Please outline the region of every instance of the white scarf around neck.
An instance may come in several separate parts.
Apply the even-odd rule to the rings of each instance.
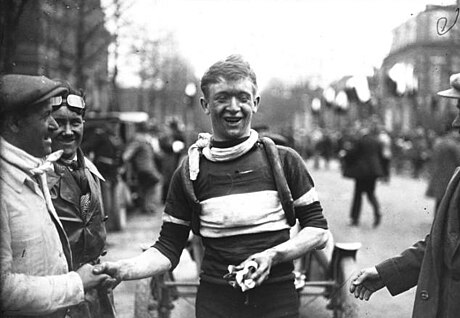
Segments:
[[[208,133],[200,133],[198,136],[198,140],[189,148],[188,153],[189,159],[190,180],[196,180],[199,173],[199,166],[200,152],[209,160],[215,162],[219,162],[231,160],[239,157],[248,152],[256,143],[259,137],[258,133],[255,130],[251,129],[249,138],[246,140],[232,147],[224,148],[210,147],[212,135]]]
[[[52,163],[60,158],[63,153],[63,150],[59,150],[50,154],[44,158],[38,158],[31,155],[25,151],[13,145],[7,141],[2,137],[0,137],[0,142],[1,156],[8,162],[14,165],[32,176],[39,175],[52,170]]]

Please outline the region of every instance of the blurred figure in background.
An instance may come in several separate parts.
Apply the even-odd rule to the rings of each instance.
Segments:
[[[325,169],[329,169],[329,163],[334,154],[334,143],[330,132],[325,130],[320,140],[318,141],[317,146],[317,150],[319,154],[319,156],[323,159],[324,163],[324,167]]]
[[[412,318],[451,318],[458,317],[460,310],[460,249],[460,168],[457,168],[449,183],[435,216],[430,234],[397,256],[386,260],[373,267],[363,269],[351,279],[350,292],[360,299],[369,300],[373,293],[385,287],[394,296],[417,286]],[[441,96],[455,99],[458,111],[457,117],[452,124],[453,128],[460,132],[460,73],[451,76],[450,80],[451,88],[437,94]]]
[[[98,170],[106,181],[101,183],[101,191],[105,213],[109,218],[106,224],[108,230],[120,230],[119,209],[119,205],[115,201],[119,194],[117,189],[120,184],[120,177],[119,172],[122,166],[122,154],[124,145],[118,133],[120,127],[118,122],[114,117],[109,119],[93,123],[85,126],[85,136],[80,147],[85,155],[93,162]],[[128,205],[130,204],[130,197],[123,195]]]
[[[389,181],[391,174],[392,149],[392,141],[391,137],[386,130],[382,127],[379,132],[378,137],[379,141],[382,143],[382,162],[384,175],[383,176],[383,180],[387,182]]]
[[[178,120],[172,119],[167,123],[164,135],[160,137],[159,142],[162,153],[161,166],[161,172],[163,176],[163,181],[161,198],[163,205],[166,201],[166,198],[172,176],[179,164],[182,157],[185,153],[186,150],[185,137]]]
[[[119,128],[119,123],[114,119],[109,118],[108,121],[98,122],[94,125],[96,126],[89,129],[85,129],[85,137],[82,142],[81,147],[83,151],[95,165],[104,178],[109,182],[115,180],[118,174],[118,170],[121,165],[121,157],[123,150],[123,142],[116,132]]]
[[[143,213],[156,213],[156,186],[162,177],[156,165],[155,155],[152,137],[149,132],[149,127],[147,123],[143,122],[138,124],[137,131],[132,141],[129,142],[124,151],[122,156],[124,164],[128,163],[131,164],[136,179],[138,184],[138,204]]]
[[[417,127],[414,135],[412,138],[412,147],[410,153],[410,158],[412,165],[412,175],[414,178],[418,178],[425,172],[425,168],[426,164],[429,159],[429,147],[425,131],[422,127]]]
[[[320,147],[321,145],[321,141],[323,137],[323,133],[321,129],[320,128],[316,128],[311,134],[312,138],[311,138],[313,154],[314,165],[313,166],[315,170],[319,169],[320,167],[320,161],[321,151]]]
[[[351,147],[345,152],[343,160],[345,164],[343,172],[344,176],[355,180],[355,186],[352,205],[350,210],[351,226],[358,226],[361,212],[362,194],[366,194],[374,212],[374,220],[373,227],[379,226],[381,219],[381,215],[380,206],[375,193],[377,179],[384,176],[383,151],[383,147],[378,138],[378,129],[374,124],[369,127],[363,127],[360,131],[360,137],[350,145]]]
[[[438,138],[435,143],[433,149],[431,160],[429,167],[429,181],[426,195],[435,199],[435,211],[437,210],[447,187],[449,181],[456,167],[460,166],[460,134],[449,128],[446,134]]]
[[[48,173],[48,184],[53,204],[67,234],[72,254],[72,269],[76,270],[85,264],[94,265],[100,263],[100,256],[105,254],[106,232],[100,182],[105,180],[91,161],[84,156],[80,146],[82,141],[84,128],[85,103],[82,92],[76,90],[64,81],[59,81],[68,91],[50,99],[53,109],[52,117],[56,120],[58,127],[52,139],[52,151],[64,150],[63,154],[54,164],[54,170]],[[115,317],[113,305],[113,295],[104,288],[95,288],[85,292],[85,302],[71,308],[69,314],[73,318],[103,318]]]

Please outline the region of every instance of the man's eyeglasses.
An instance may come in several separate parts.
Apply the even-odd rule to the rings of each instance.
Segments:
[[[60,96],[53,97],[50,99],[53,110],[54,111],[58,109],[62,106],[63,106],[63,102],[66,101],[67,107],[73,111],[78,112],[76,113],[81,114],[83,112],[85,108],[85,104],[84,99],[80,96],[72,94],[70,94],[66,97]]]

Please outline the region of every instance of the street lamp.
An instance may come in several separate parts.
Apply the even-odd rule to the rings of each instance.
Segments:
[[[191,130],[191,124],[189,120],[188,119],[188,114],[193,106],[195,96],[196,96],[197,91],[196,84],[193,82],[189,82],[186,86],[184,91],[186,98],[184,110],[184,123],[187,131]]]
[[[187,84],[185,90],[185,95],[191,100],[193,100],[193,98],[196,94],[197,89],[195,83],[191,82]]]
[[[337,127],[342,130],[342,121],[341,123],[342,114],[346,112],[348,108],[349,104],[347,95],[346,95],[345,91],[341,90],[336,96],[335,100],[337,117]]]
[[[312,101],[311,107],[313,112],[316,114],[321,110],[321,102],[319,98],[314,98]]]
[[[318,98],[316,97],[312,99],[311,105],[311,109],[314,116],[316,125],[317,127],[321,127],[321,100]]]

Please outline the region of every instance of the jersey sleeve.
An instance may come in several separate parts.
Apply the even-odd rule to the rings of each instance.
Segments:
[[[179,262],[182,251],[186,244],[190,232],[191,216],[191,208],[187,200],[180,171],[181,167],[174,172],[171,182],[165,205],[165,209],[163,215],[163,222],[159,237],[157,241],[153,246],[157,249],[170,260],[173,268],[175,268]]]
[[[163,217],[163,222],[169,222],[178,224],[186,226],[190,226],[191,222],[191,215],[192,207],[187,199],[187,195],[185,190],[181,172],[182,166],[175,171],[173,175],[168,192],[165,205],[165,209]]]
[[[290,148],[286,147],[279,147],[280,155],[284,171],[294,202],[294,206],[296,217],[299,221],[301,227],[316,227],[326,229],[328,228],[327,221],[322,212],[323,210],[320,203],[318,195],[316,191],[314,182],[310,174],[302,157],[297,152]]]
[[[169,222],[164,222],[161,229],[159,238],[153,247],[157,249],[165,256],[169,259],[172,265],[173,270],[177,265],[179,263],[181,254],[186,244],[189,234],[190,229],[185,226]]]

